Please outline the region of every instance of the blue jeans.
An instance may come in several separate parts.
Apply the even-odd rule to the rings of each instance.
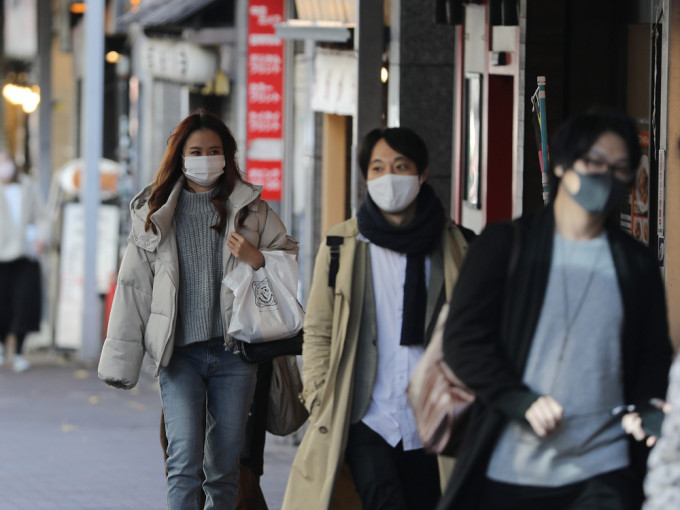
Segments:
[[[199,509],[201,492],[201,468],[206,476],[202,486],[206,496],[205,509],[233,509],[236,503],[239,472],[239,456],[244,442],[247,419],[255,385],[257,365],[245,363],[231,351],[226,351],[222,337],[175,348],[168,366],[160,371],[159,377],[161,397],[168,443],[167,452],[167,501],[169,510],[184,510]]]

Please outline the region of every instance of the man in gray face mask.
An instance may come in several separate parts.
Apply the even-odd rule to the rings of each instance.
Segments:
[[[560,128],[551,145],[553,200],[549,205],[514,222],[490,225],[470,247],[453,295],[444,338],[444,357],[456,374],[477,395],[468,429],[447,491],[438,508],[501,509],[549,508],[553,510],[591,508],[624,510],[639,507],[644,469],[645,444],[635,443],[626,431],[644,439],[641,427],[649,423],[650,399],[665,396],[671,352],[663,284],[654,258],[647,248],[606,221],[632,183],[641,154],[635,125],[624,113],[608,110],[595,110],[571,118]]]

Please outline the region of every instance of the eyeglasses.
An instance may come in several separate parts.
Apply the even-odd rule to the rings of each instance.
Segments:
[[[580,159],[585,162],[589,172],[596,173],[602,173],[605,171],[610,171],[615,177],[617,179],[625,183],[629,183],[633,181],[634,177],[634,171],[627,165],[616,165],[610,164],[605,161],[591,157],[587,155],[583,155]]]

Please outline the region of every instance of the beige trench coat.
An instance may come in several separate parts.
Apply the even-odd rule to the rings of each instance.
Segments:
[[[316,258],[312,287],[310,292],[304,328],[303,361],[302,375],[304,384],[303,395],[304,403],[310,414],[310,424],[300,445],[292,466],[282,506],[283,510],[359,509],[361,506],[344,461],[350,418],[355,363],[366,275],[366,255],[368,244],[357,240],[358,232],[356,217],[330,228],[326,235],[343,237],[344,241],[340,247],[340,260],[335,289],[328,287],[330,252],[324,241]],[[457,247],[466,245],[462,233],[454,224],[448,222],[442,233],[442,246],[444,250],[444,283],[446,299],[450,298],[464,252]]]
[[[110,384],[120,382],[127,389],[136,386],[145,352],[155,362],[155,375],[168,364],[174,348],[174,333],[177,315],[177,294],[179,282],[178,260],[173,217],[178,198],[185,180],[181,176],[170,193],[168,201],[151,217],[159,232],[155,235],[152,230],[144,231],[144,225],[148,212],[149,186],[141,192],[131,201],[132,230],[128,238],[129,243],[120,268],[106,338],[101,355],[98,370],[99,378]],[[286,234],[285,225],[260,197],[261,188],[238,180],[227,202],[229,215],[223,248],[223,274],[225,275],[235,267],[237,260],[230,252],[226,241],[235,228],[234,220],[242,209],[247,208],[249,213],[238,232],[261,250],[285,250],[297,254],[297,242]],[[233,294],[223,283],[220,293],[220,305],[225,336],[231,316]]]

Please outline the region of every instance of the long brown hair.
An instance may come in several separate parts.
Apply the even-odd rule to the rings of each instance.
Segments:
[[[236,142],[230,130],[219,117],[202,108],[197,110],[183,120],[169,137],[166,149],[159,169],[155,176],[148,201],[149,211],[145,224],[145,232],[151,227],[152,231],[157,234],[156,227],[151,221],[151,216],[161,207],[165,204],[177,180],[182,174],[182,153],[187,139],[195,130],[208,129],[216,133],[221,140],[225,159],[225,172],[216,180],[215,192],[211,201],[219,216],[217,223],[211,227],[219,232],[224,232],[228,214],[226,204],[226,200],[230,195],[237,181],[242,180],[236,157],[237,151]]]

